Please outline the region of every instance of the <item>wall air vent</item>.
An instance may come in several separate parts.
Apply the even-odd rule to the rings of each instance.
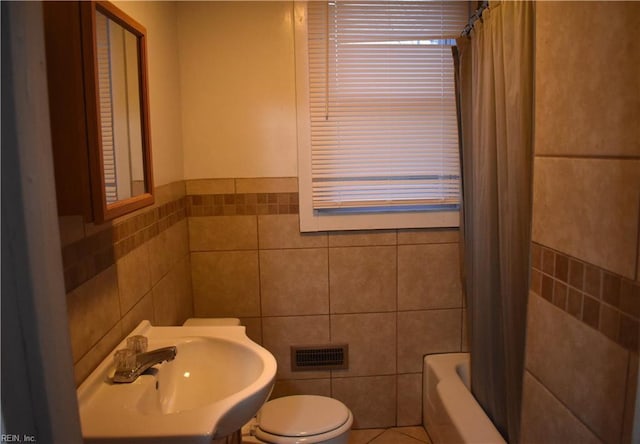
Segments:
[[[329,370],[344,369],[348,369],[348,344],[329,344],[331,345],[307,346],[291,346],[291,361],[292,371]]]

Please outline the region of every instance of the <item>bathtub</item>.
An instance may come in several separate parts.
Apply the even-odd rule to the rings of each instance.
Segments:
[[[485,444],[507,444],[470,392],[469,353],[450,353],[445,354],[429,355],[424,358],[423,385],[423,423],[434,444],[480,443]]]

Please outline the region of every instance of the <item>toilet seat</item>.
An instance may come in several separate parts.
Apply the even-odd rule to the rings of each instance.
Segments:
[[[254,432],[255,436],[262,441],[281,444],[298,443],[315,443],[327,441],[344,433],[351,428],[353,420],[352,414],[344,404],[334,399],[320,396],[306,395],[297,395],[280,398],[267,402],[260,411],[257,417],[257,426]]]

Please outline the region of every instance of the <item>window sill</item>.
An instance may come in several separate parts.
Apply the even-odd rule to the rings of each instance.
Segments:
[[[421,228],[446,228],[459,227],[460,211],[425,212],[394,213],[382,214],[360,214],[338,215],[318,215],[310,208],[305,208],[301,204],[300,211],[300,232],[363,230]]]

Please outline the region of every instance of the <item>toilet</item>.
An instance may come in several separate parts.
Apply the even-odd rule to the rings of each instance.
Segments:
[[[294,395],[274,399],[265,403],[255,417],[242,428],[242,443],[299,444],[297,443],[347,444],[351,427],[353,422],[353,416],[351,412],[342,402],[328,397],[312,395]],[[227,318],[223,320],[214,318],[192,318],[185,321],[184,326],[201,326],[240,325],[240,321],[234,318]]]
[[[243,443],[264,443],[285,444],[304,443],[347,444],[353,418],[352,413],[342,402],[328,397],[309,395],[295,395],[278,398],[266,403],[258,413],[255,419],[243,428]]]

